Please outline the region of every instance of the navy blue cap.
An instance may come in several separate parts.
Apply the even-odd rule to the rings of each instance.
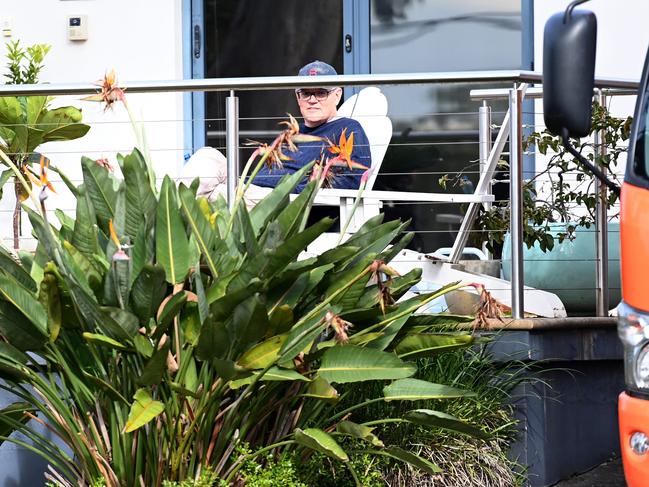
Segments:
[[[298,76],[307,76],[330,75],[337,75],[336,70],[330,65],[322,61],[316,60],[302,67],[299,71]]]

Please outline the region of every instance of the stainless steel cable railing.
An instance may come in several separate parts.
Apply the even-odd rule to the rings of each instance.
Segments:
[[[123,82],[120,87],[130,93],[163,93],[210,92],[217,91],[229,93],[226,102],[226,145],[229,175],[238,173],[239,121],[236,92],[250,90],[275,90],[311,86],[349,86],[471,83],[511,83],[511,88],[504,90],[475,90],[471,92],[472,98],[483,102],[478,111],[478,134],[479,168],[480,179],[476,187],[476,194],[491,194],[491,185],[497,159],[503,155],[507,139],[514,142],[509,149],[510,179],[510,215],[512,243],[512,313],[515,318],[522,318],[524,307],[523,281],[522,198],[522,168],[523,98],[533,99],[542,95],[541,89],[528,85],[542,82],[542,74],[533,72],[511,70],[507,71],[484,71],[351,75],[308,77],[293,76],[232,78],[168,81]],[[66,84],[0,85],[0,96],[61,95],[87,95],[97,92],[97,86],[89,83]],[[598,209],[597,243],[598,315],[605,314],[608,305],[605,295],[607,290],[606,223],[605,204],[604,210]],[[597,97],[603,104],[608,96],[631,94],[638,88],[638,81],[617,79],[596,79]],[[459,231],[450,260],[457,260],[461,254],[479,203],[473,202]],[[504,96],[509,100],[509,109],[501,125],[498,136],[493,140],[493,114],[487,102]],[[605,189],[597,187],[596,192],[605,199]],[[232,182],[228,194],[233,194],[235,178],[229,178]]]

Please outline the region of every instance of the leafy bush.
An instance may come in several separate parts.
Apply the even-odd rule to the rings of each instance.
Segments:
[[[556,222],[566,222],[566,231],[558,233],[559,244],[566,238],[571,239],[575,237],[574,231],[578,227],[590,228],[594,223],[597,197],[593,189],[593,176],[563,146],[560,137],[554,136],[546,130],[542,132],[533,132],[524,142],[524,150],[536,149],[542,155],[551,155],[544,169],[523,183],[523,239],[529,249],[537,243],[542,251],[552,250],[556,241],[549,223]],[[574,142],[574,147],[595,165],[605,170],[612,180],[620,184],[615,171],[620,159],[627,151],[626,142],[629,138],[632,117],[621,119],[612,116],[606,108],[594,101],[592,113],[592,137],[597,132],[601,134],[601,142],[606,148],[606,153],[596,155],[592,138]],[[505,235],[509,230],[509,200],[494,203],[490,208],[480,207],[471,237],[471,243],[479,248],[484,242],[491,251],[504,242]],[[467,179],[461,171],[455,176],[444,175],[439,181],[443,188],[448,185],[461,186]],[[606,203],[608,209],[617,204],[618,196],[609,190]],[[506,173],[510,170],[507,161],[499,161],[499,168]]]
[[[49,186],[45,165],[39,178],[45,185],[38,196],[29,190],[38,211],[26,209],[38,241],[36,254],[19,259],[0,249],[0,387],[16,395],[20,401],[0,411],[0,439],[22,444],[10,431],[21,431],[52,467],[47,479],[57,486],[88,485],[101,478],[108,485],[161,485],[163,481],[190,482],[204,471],[228,483],[242,478],[250,461],[269,452],[289,455],[315,451],[346,466],[357,485],[361,480],[343,446],[349,437],[365,445],[360,453],[408,462],[423,471],[437,472],[440,468],[424,458],[381,439],[381,417],[362,424],[354,421],[358,412],[377,402],[471,397],[467,390],[411,378],[417,370],[414,358],[471,345],[473,337],[430,332],[438,317],[413,314],[418,308],[446,292],[464,286],[457,282],[435,292],[397,301],[421,276],[419,268],[399,277],[387,264],[412,239],[412,234],[400,235],[406,224],[373,218],[345,242],[322,254],[298,260],[305,248],[332,225],[330,218],[307,227],[309,211],[322,179],[316,177],[293,202],[288,194],[311,168],[285,178],[272,193],[249,211],[243,202],[243,181],[231,210],[222,199],[214,203],[195,196],[197,184],[177,187],[167,176],[158,191],[148,159],[138,150],[118,158],[124,180],[94,160],[82,158],[83,184],[68,186],[77,199],[75,218],[57,212],[60,228],[52,226],[46,203]],[[399,420],[472,432],[481,431],[467,422],[430,409],[408,410]],[[384,385],[376,395],[334,410],[343,392],[366,380]],[[258,151],[248,166],[259,168],[280,147],[279,143]],[[67,449],[32,427],[29,418],[42,423]],[[277,141],[300,137],[290,125]],[[243,454],[237,447],[247,443],[254,451]],[[0,152],[20,180],[22,173]]]

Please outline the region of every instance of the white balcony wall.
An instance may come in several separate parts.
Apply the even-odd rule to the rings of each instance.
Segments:
[[[3,0],[0,12],[0,26],[3,19],[10,19],[12,36],[0,38],[4,41],[20,40],[23,47],[36,43],[45,43],[51,45],[40,80],[49,83],[89,83],[99,80],[107,70],[115,69],[121,83],[152,80],[177,80],[183,78],[182,0],[167,0],[159,2],[118,0],[107,2],[92,0]],[[114,110],[104,113],[101,103],[80,101],[79,97],[57,97],[53,105],[73,105],[82,109],[84,121],[92,127],[84,138],[75,141],[44,144],[38,149],[75,180],[81,180],[80,157],[85,155],[94,159],[104,157],[117,168],[116,152],[129,152],[135,146],[135,140],[126,110],[121,104],[116,104]],[[149,94],[131,94],[127,94],[128,101],[136,118],[144,122],[148,141],[157,175],[176,174],[182,164],[184,151],[182,94],[173,93]],[[7,187],[0,205],[0,236],[8,245],[11,237],[11,210],[14,205],[11,188]],[[69,15],[87,15],[88,37],[87,41],[72,41],[68,39],[68,19]],[[74,200],[60,183],[55,185],[60,194],[48,201],[52,208],[72,209]],[[0,72],[5,73],[5,42],[0,44]],[[29,237],[29,229],[25,226],[25,235]]]

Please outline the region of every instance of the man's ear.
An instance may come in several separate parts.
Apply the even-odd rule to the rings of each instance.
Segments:
[[[343,93],[343,89],[339,87],[339,88],[336,89],[336,93],[337,99],[336,105],[339,105],[342,99]]]

